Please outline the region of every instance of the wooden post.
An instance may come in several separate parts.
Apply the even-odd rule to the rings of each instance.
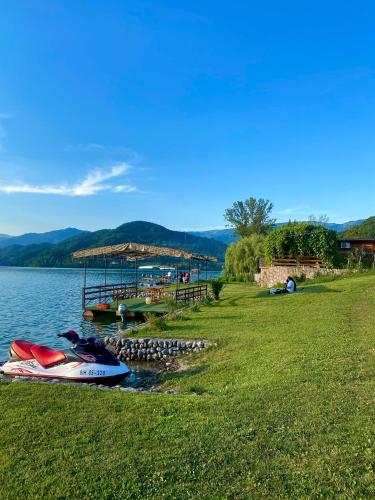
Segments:
[[[136,298],[138,294],[138,277],[137,262],[137,258],[135,258],[135,276],[136,292]]]
[[[108,258],[104,257],[105,268],[104,277],[104,287],[105,285],[104,294],[104,302],[106,302],[107,298],[107,259]]]
[[[85,299],[86,297],[86,293],[87,275],[87,270],[86,259],[84,259],[84,284],[82,292],[82,309],[85,309],[85,305],[86,301]]]

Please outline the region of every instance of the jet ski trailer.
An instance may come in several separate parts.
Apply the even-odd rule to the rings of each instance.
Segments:
[[[19,376],[41,378],[62,379],[80,382],[86,382],[113,385],[120,382],[132,372],[127,365],[118,361],[113,353],[105,348],[104,342],[93,337],[82,340],[77,333],[72,331],[57,335],[65,338],[73,344],[71,348],[64,350],[55,350],[45,346],[34,344],[25,340],[14,340],[11,344],[9,351],[9,359],[0,368],[0,373],[12,377]]]

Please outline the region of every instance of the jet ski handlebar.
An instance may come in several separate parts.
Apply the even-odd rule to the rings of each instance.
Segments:
[[[67,339],[67,340],[73,344],[76,344],[90,346],[96,348],[104,348],[105,346],[104,342],[101,340],[94,337],[84,338],[85,339],[80,338],[76,331],[70,330],[70,331],[63,333],[58,334],[58,337],[62,337]]]
[[[60,333],[56,336],[66,338],[68,341],[74,344],[78,342],[80,339],[79,335],[74,331],[73,330],[69,330],[69,331],[62,333]]]

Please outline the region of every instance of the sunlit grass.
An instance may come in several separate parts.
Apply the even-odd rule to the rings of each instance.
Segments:
[[[185,358],[186,371],[164,374],[164,388],[179,390],[179,396],[116,393],[96,389],[21,383],[0,384],[0,436],[2,448],[0,455],[0,498],[70,497],[75,498],[270,498],[336,496],[356,498],[374,496],[374,471],[375,371],[374,364],[375,276],[367,275],[302,286],[303,290],[293,295],[269,297],[250,284],[227,284],[221,301],[185,313],[179,321],[170,321],[162,336],[208,340],[217,346]]]

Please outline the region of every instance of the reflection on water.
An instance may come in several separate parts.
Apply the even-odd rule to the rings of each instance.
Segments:
[[[128,328],[133,327],[134,323],[123,324],[119,321],[86,320],[82,317],[81,302],[81,291],[83,283],[83,271],[79,269],[16,268],[6,267],[0,267],[0,361],[6,358],[10,342],[15,339],[26,339],[32,342],[44,343],[53,348],[67,348],[67,341],[56,337],[56,333],[74,329],[82,336],[97,336],[101,337],[114,334],[118,331],[124,332]],[[104,282],[104,270],[89,270],[87,286],[98,284]],[[120,282],[120,270],[112,270],[107,273],[107,283]],[[130,282],[134,280],[134,270],[127,270],[123,275],[126,281]],[[218,275],[218,273],[209,273],[209,277]]]

